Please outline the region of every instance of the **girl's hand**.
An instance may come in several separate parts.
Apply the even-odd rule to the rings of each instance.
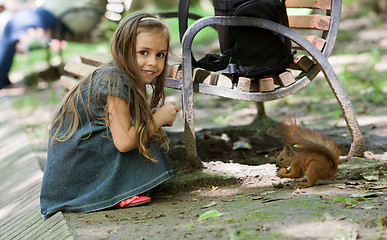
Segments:
[[[173,126],[173,123],[176,118],[177,114],[180,110],[180,107],[175,104],[176,103],[169,102],[164,105],[156,110],[156,111],[153,115],[153,119],[154,121],[159,127],[164,126]]]

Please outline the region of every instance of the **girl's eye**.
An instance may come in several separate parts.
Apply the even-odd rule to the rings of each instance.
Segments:
[[[143,50],[139,52],[141,55],[147,55],[148,54],[147,51]]]
[[[163,53],[158,53],[156,56],[160,58],[164,58],[165,56],[165,54]]]

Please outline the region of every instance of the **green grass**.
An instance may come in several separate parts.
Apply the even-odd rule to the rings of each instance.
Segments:
[[[31,73],[39,71],[40,70],[36,70],[36,65],[39,63],[45,63],[48,61],[46,60],[47,54],[46,49],[39,49],[31,51],[27,54],[15,54],[14,61],[12,66],[11,71],[19,71],[27,75]],[[107,42],[90,43],[68,42],[68,46],[63,51],[63,59],[65,62],[72,57],[77,56],[81,53],[86,52],[108,52],[109,48]],[[57,51],[51,50],[51,62],[52,62],[59,57],[59,53]]]

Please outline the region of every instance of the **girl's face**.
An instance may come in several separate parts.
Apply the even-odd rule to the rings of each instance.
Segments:
[[[154,78],[161,74],[164,68],[164,64],[165,62],[168,49],[168,42],[164,31],[143,31],[138,34],[136,38],[136,50],[137,62],[139,67],[142,74],[142,79],[145,85],[151,83]]]

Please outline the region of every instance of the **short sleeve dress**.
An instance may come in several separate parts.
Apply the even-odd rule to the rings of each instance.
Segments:
[[[150,190],[172,176],[172,171],[165,150],[159,147],[157,143],[150,142],[148,146],[152,155],[159,163],[154,163],[140,154],[137,149],[124,153],[118,152],[111,138],[107,137],[108,132],[105,124],[93,119],[88,123],[84,107],[78,107],[81,124],[73,137],[65,142],[54,141],[48,149],[47,161],[45,166],[40,198],[41,212],[45,219],[59,211],[66,212],[91,212],[111,207],[123,200]],[[107,102],[106,98],[108,93],[107,87],[96,86],[92,83],[92,90],[100,92],[101,97],[99,102],[91,100],[89,109],[96,114],[104,114],[104,106]],[[124,76],[119,74],[120,81],[115,81],[121,84],[120,91],[115,91],[111,94],[128,101],[128,84]],[[107,77],[114,68],[97,71],[92,78]],[[87,99],[86,85],[82,92],[84,99]]]

